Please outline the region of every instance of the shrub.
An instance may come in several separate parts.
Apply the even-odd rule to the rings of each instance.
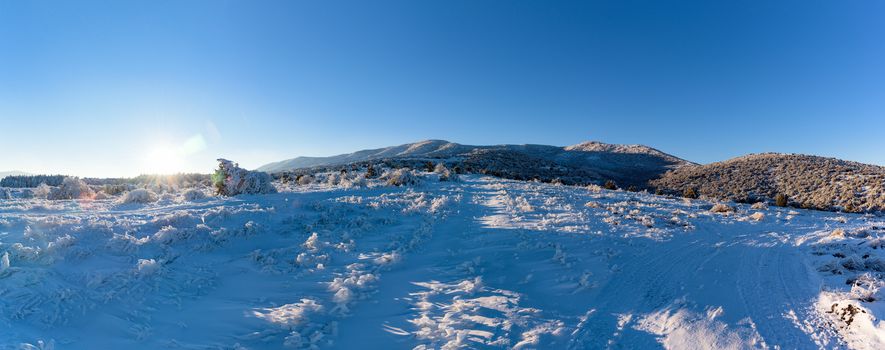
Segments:
[[[604,188],[608,190],[617,190],[618,188],[617,184],[612,180],[609,180],[604,183],[603,188]]]
[[[439,181],[458,181],[458,175],[452,171],[447,168],[441,161],[433,169],[434,173],[439,174]]]
[[[183,193],[183,199],[186,201],[193,201],[203,199],[207,197],[206,193],[202,190],[198,189],[190,189]]]
[[[690,188],[686,188],[683,192],[683,197],[686,198],[694,199],[698,198],[698,195],[695,189],[688,187]]]
[[[73,177],[66,177],[60,186],[51,189],[46,198],[52,200],[86,199],[90,199],[94,197],[95,193],[83,180]]]
[[[158,196],[153,192],[149,190],[145,189],[136,189],[125,193],[122,198],[118,201],[123,204],[134,203],[144,204],[149,203],[155,202],[158,200]]]
[[[764,202],[758,202],[753,204],[752,203],[751,209],[758,210],[763,210],[768,208],[768,204],[767,204]]]
[[[125,185],[113,185],[107,184],[109,185],[103,185],[101,189],[101,191],[108,195],[115,196],[115,195],[119,195],[129,190],[129,186]]]
[[[42,183],[35,188],[33,192],[33,197],[38,198],[48,198],[50,191],[51,193],[52,187],[44,183]]]
[[[275,193],[276,191],[272,184],[272,178],[267,173],[254,171],[250,171],[240,168],[237,163],[224,159],[218,159],[219,163],[218,168],[212,177],[213,184],[216,189],[217,194],[225,196],[235,196],[241,194],[260,194]]]
[[[410,170],[406,168],[402,168],[387,172],[384,177],[387,181],[385,182],[389,185],[395,186],[412,185],[417,185],[420,181],[419,177]]]
[[[374,178],[378,176],[377,172],[375,169],[372,164],[369,164],[367,168],[366,175],[365,177],[368,178]]]
[[[723,213],[732,212],[733,208],[725,204],[720,203],[716,203],[710,210],[710,212],[717,213]]]
[[[627,188],[627,191],[632,192],[637,192],[639,191],[637,187],[633,185],[632,185]]]
[[[788,196],[782,193],[780,193],[775,196],[775,205],[779,207],[786,207],[788,204],[789,200]]]

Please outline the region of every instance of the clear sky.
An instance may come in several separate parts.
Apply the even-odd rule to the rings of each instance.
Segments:
[[[170,171],[210,171],[220,155],[249,167],[301,155],[328,155],[433,138],[469,144],[531,143],[565,145],[592,139],[613,143],[643,143],[696,162],[711,162],[753,152],[773,151],[817,154],[885,165],[885,1],[705,1],[449,1],[262,1],[85,1],[0,0],[0,169],[93,176],[121,176]]]

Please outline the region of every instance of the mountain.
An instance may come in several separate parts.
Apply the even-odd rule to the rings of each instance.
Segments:
[[[19,171],[0,171],[0,179],[4,178],[8,176],[28,175],[30,175],[28,173]]]
[[[442,140],[427,140],[418,142],[327,157],[300,157],[264,165],[256,170],[272,173],[342,168],[359,164],[376,163],[391,166],[421,167],[426,162],[442,162],[465,172],[489,174],[512,179],[536,179],[546,181],[561,181],[568,184],[597,183],[612,180],[623,186],[645,187],[648,181],[658,177],[666,171],[693,164],[687,161],[644,145],[625,145],[609,144],[593,141],[565,147],[542,145],[501,145],[485,146],[463,145]]]
[[[788,196],[791,205],[822,210],[873,211],[885,210],[885,167],[819,156],[795,154],[766,153],[749,155],[710,164],[678,168],[665,173],[661,178],[652,181],[651,185],[664,192],[678,194],[689,188],[693,189],[700,195],[722,199],[747,202],[770,200],[780,193]]]

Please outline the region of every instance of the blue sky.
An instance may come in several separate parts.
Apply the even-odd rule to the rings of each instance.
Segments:
[[[159,171],[209,171],[220,155],[250,167],[300,155],[327,155],[433,138],[469,144],[530,143],[566,145],[592,139],[613,143],[643,143],[697,162],[712,162],[748,153],[768,151],[817,154],[885,165],[885,1],[192,1],[48,1],[0,0],[0,169],[94,176],[126,176]]]

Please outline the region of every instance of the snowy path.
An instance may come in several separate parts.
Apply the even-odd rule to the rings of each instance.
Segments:
[[[875,317],[858,330],[827,319],[826,309],[847,278],[861,273],[844,269],[837,274],[822,273],[822,266],[850,247],[870,263],[880,252],[824,237],[837,221],[836,214],[764,208],[765,218],[753,221],[747,206],[726,214],[708,212],[704,203],[624,192],[609,192],[471,176],[458,183],[427,182],[414,188],[324,189],[264,196],[163,203],[142,207],[103,203],[0,201],[0,254],[8,253],[10,264],[0,274],[0,348],[42,348],[87,349],[99,347],[219,349],[331,348],[442,349],[475,348],[620,349],[647,348],[875,348]],[[869,217],[851,216],[844,227],[870,227]],[[866,302],[871,314],[880,312],[879,302]]]

